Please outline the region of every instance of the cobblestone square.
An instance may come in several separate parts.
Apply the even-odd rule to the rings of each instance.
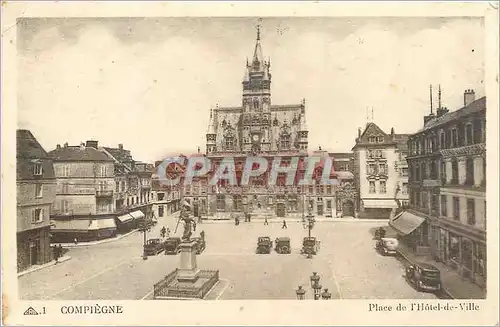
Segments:
[[[282,221],[271,221],[269,225],[264,225],[263,221],[253,220],[236,226],[231,222],[206,222],[197,226],[197,232],[205,230],[208,248],[197,258],[200,269],[219,269],[221,278],[227,284],[219,299],[296,299],[295,290],[299,284],[307,290],[306,298],[311,299],[313,294],[309,284],[309,276],[316,271],[321,277],[320,284],[331,292],[334,299],[435,298],[432,294],[416,292],[403,278],[404,268],[396,258],[380,256],[374,249],[371,231],[386,222],[340,221],[317,222],[311,234],[321,240],[321,250],[312,260],[300,254],[302,238],[308,235],[301,222],[287,221],[288,228],[282,229]],[[141,255],[143,234],[135,233],[125,238],[112,242],[90,246],[72,248],[68,253],[73,259],[61,264],[28,274],[19,278],[19,292],[22,299],[63,299],[67,300],[132,299],[148,298],[154,284],[179,265],[179,256],[162,254],[142,260]],[[254,254],[258,236],[269,236],[273,241],[276,237],[287,236],[291,238],[292,254]],[[175,230],[176,217],[166,217],[147,236],[158,237],[160,229],[163,225]]]

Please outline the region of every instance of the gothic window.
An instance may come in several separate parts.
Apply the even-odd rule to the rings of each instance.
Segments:
[[[282,135],[281,137],[280,144],[280,148],[283,149],[289,149],[290,147],[290,136],[288,135]]]
[[[260,110],[259,109],[259,103],[258,99],[254,99],[253,102],[253,109],[256,111]]]
[[[232,150],[234,147],[234,138],[232,137],[226,137],[225,140],[225,146],[226,150]]]

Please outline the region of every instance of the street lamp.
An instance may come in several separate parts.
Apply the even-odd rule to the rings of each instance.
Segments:
[[[143,231],[143,254],[142,256],[143,260],[147,260],[148,258],[148,256],[146,252],[146,242],[147,242],[146,238],[146,234],[148,230],[149,227],[145,219],[141,224],[139,229],[142,233]]]
[[[320,284],[316,284],[313,286],[314,296],[314,300],[320,300],[321,291],[322,287]]]
[[[318,272],[312,272],[314,273],[310,276],[310,281],[312,289],[313,287],[314,289],[315,285],[319,284],[320,276],[316,273]]]
[[[321,294],[322,299],[325,300],[330,300],[331,298],[331,293],[327,291],[329,290],[326,287],[323,292]]]
[[[305,298],[305,294],[306,292],[301,285],[299,285],[297,290],[296,291],[297,299],[300,300],[304,300]]]

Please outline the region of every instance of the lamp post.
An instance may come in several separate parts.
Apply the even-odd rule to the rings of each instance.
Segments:
[[[140,229],[139,229],[143,234],[143,254],[142,256],[143,260],[147,260],[148,258],[146,251],[146,235],[148,228],[148,227],[145,220],[141,223]]]
[[[299,285],[297,290],[296,291],[297,299],[300,300],[304,300],[305,298],[305,294],[306,292],[301,285]]]
[[[321,291],[322,287],[320,284],[315,284],[313,288],[314,294],[314,300],[320,300],[321,296],[319,295],[321,295]]]
[[[321,292],[322,288],[321,284],[319,283],[321,278],[320,277],[317,272],[313,272],[313,273],[310,277],[310,283],[311,287],[313,290],[313,296],[314,300],[319,300],[321,299],[326,300],[330,300],[332,295],[331,294],[326,287],[323,292]],[[304,290],[302,286],[297,286],[299,287],[295,290],[296,294],[298,300],[304,300],[305,298],[306,290]]]
[[[323,292],[321,294],[322,299],[325,300],[330,300],[331,298],[331,294],[326,287]]]
[[[312,272],[314,273],[310,276],[310,280],[311,286],[313,289],[315,285],[319,283],[320,280],[320,276],[316,273],[318,272]]]
[[[308,238],[311,238],[311,231],[314,227],[315,222],[314,221],[314,217],[310,211],[309,209],[309,212],[307,216],[307,222],[305,221],[304,220],[303,225],[304,229],[308,229]],[[312,254],[310,253],[311,252],[307,253],[307,258],[310,259],[312,258]]]

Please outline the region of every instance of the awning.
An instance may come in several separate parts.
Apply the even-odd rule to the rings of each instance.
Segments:
[[[122,223],[126,223],[134,219],[135,218],[131,215],[127,213],[127,214],[120,216],[117,217],[118,220]]]
[[[114,218],[107,218],[105,219],[101,219],[95,220],[93,221],[97,222],[98,229],[102,229],[115,228],[116,230],[116,224]]]
[[[364,199],[362,200],[364,208],[369,208],[390,209],[397,208],[398,206],[395,200],[391,199]]]
[[[129,215],[130,215],[135,219],[140,219],[145,217],[144,213],[142,211],[138,210],[136,211],[130,212]]]
[[[413,214],[409,212],[404,211],[397,216],[388,223],[388,224],[401,234],[405,235],[409,234],[421,225],[425,220],[425,219],[419,216]]]
[[[87,231],[103,229],[108,228],[116,228],[116,224],[113,218],[105,218],[103,219],[83,219],[61,220],[52,220],[53,224],[51,226],[51,230],[57,232],[68,232]]]

